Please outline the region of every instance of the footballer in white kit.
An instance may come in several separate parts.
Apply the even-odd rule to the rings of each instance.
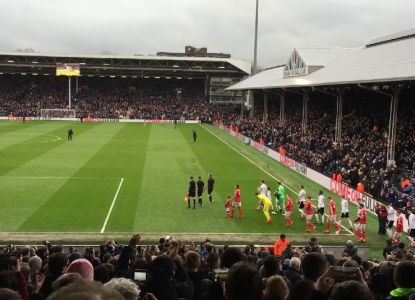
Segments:
[[[324,224],[324,212],[325,202],[326,200],[324,194],[323,196],[323,191],[319,191],[319,195],[317,201],[317,210],[315,213],[316,222],[319,223],[319,215],[321,215],[321,223]]]
[[[298,198],[298,210],[300,213],[301,218],[303,218],[305,216],[304,209],[306,198],[306,192],[303,185],[301,185],[301,190],[299,191]]]
[[[348,220],[349,226],[349,227],[352,231],[354,229],[353,224],[350,218],[349,213],[349,201],[345,198],[344,194],[341,198],[341,218],[339,222],[342,223],[340,222],[344,219]]]

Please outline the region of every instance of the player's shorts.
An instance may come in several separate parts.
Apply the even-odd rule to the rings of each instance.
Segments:
[[[226,208],[225,211],[227,212],[231,212],[231,208]]]
[[[409,233],[409,237],[410,236],[414,238],[415,238],[415,229],[410,229]]]
[[[290,217],[292,213],[292,211],[285,211],[285,217]]]
[[[209,193],[207,194],[211,194],[213,192],[213,188],[208,188],[207,192]]]
[[[203,195],[203,191],[197,193],[198,197],[201,197]]]
[[[305,206],[304,207],[304,202],[300,201],[298,205],[299,209],[303,209]]]
[[[357,228],[359,230],[366,230],[366,225],[368,224],[364,224],[358,223]]]
[[[387,228],[392,229],[394,224],[394,221],[387,221]]]
[[[328,218],[330,222],[336,222],[336,215],[329,215]]]
[[[324,207],[322,208],[317,208],[317,212],[315,212],[321,215],[324,215]]]
[[[194,191],[189,191],[188,195],[190,196],[188,197],[195,197],[196,192]]]
[[[341,218],[349,218],[349,212],[346,212],[341,214]]]
[[[235,207],[241,208],[242,206],[241,202],[237,202],[233,201],[232,206],[232,207],[236,208]]]
[[[307,221],[311,221],[313,217],[312,213],[311,215],[306,215],[306,219]]]

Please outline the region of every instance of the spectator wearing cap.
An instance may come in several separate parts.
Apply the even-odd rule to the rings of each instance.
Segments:
[[[92,264],[86,259],[82,258],[74,261],[70,264],[66,271],[66,273],[76,273],[80,274],[83,278],[89,281],[93,281],[94,279],[94,270]]]

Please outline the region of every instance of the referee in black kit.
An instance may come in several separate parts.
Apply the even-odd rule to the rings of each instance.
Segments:
[[[207,189],[208,194],[208,198],[210,203],[212,203],[213,200],[212,195],[214,187],[215,180],[214,179],[212,175],[210,174],[209,174],[207,182],[208,190]]]
[[[192,175],[190,178],[188,193],[188,207],[186,208],[191,208],[191,200],[193,200],[193,209],[195,209],[195,205],[196,189],[196,182],[194,180]]]
[[[198,205],[201,207],[203,207],[202,196],[203,196],[204,188],[205,184],[200,176],[198,177],[197,186],[197,191],[198,201]]]

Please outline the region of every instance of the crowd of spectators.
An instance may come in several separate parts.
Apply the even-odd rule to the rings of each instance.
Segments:
[[[390,196],[390,188],[395,187],[403,189],[400,184],[402,177],[406,177],[409,170],[414,170],[415,156],[415,124],[413,119],[414,109],[406,103],[401,104],[404,108],[399,111],[397,127],[396,164],[386,168],[387,140],[389,113],[387,102],[377,99],[363,103],[358,99],[348,101],[344,113],[342,125],[342,136],[339,143],[334,143],[335,107],[328,105],[327,102],[315,99],[309,107],[308,116],[308,124],[306,134],[302,133],[302,119],[301,102],[287,107],[285,112],[286,120],[285,124],[280,124],[279,119],[278,108],[269,109],[267,120],[263,120],[263,107],[255,108],[255,116],[235,114],[223,119],[224,125],[237,127],[240,133],[257,141],[262,139],[266,145],[278,151],[282,147],[286,155],[308,166],[329,176],[334,176],[356,189],[360,183],[362,190],[386,201]],[[407,194],[415,193],[412,188]]]
[[[18,248],[11,246],[0,247],[0,299],[52,299],[123,299],[128,300],[145,299],[174,300],[178,299],[193,300],[259,300],[354,299],[358,300],[391,299],[414,299],[415,291],[415,260],[413,252],[405,250],[405,245],[401,244],[393,247],[391,242],[384,248],[384,258],[377,260],[362,260],[351,241],[347,242],[341,257],[335,257],[326,253],[316,238],[312,237],[306,246],[298,249],[292,248],[288,241],[282,253],[277,255],[274,247],[256,247],[248,244],[244,249],[227,246],[215,246],[211,241],[207,240],[199,245],[185,245],[171,237],[161,238],[158,244],[150,245],[140,245],[140,235],[134,235],[126,246],[121,245],[113,241],[108,241],[97,249],[86,247],[81,254],[74,246],[67,249],[47,243],[40,247],[27,246]],[[287,238],[282,234],[279,240]]]
[[[198,79],[189,80],[169,79],[144,79],[98,78],[80,77],[77,92],[74,83],[72,85],[71,108],[76,110],[76,117],[108,118],[151,119],[199,119],[208,120],[211,116],[213,108],[206,100],[204,94],[204,82]],[[68,85],[67,78],[42,76],[1,75],[0,80],[0,116],[7,116],[11,114],[15,116],[41,117],[41,109],[68,109]]]

